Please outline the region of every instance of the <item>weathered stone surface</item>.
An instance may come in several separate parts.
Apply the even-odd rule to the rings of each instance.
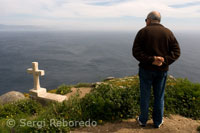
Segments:
[[[11,91],[9,92],[4,94],[0,96],[0,103],[3,104],[15,102],[19,100],[25,99],[25,97],[23,93],[15,91]]]
[[[63,102],[64,100],[68,100],[69,99],[65,96],[51,93],[47,93],[43,95],[40,95],[39,97],[50,101]]]
[[[108,81],[116,78],[114,77],[106,77],[108,78],[104,79],[104,81]]]
[[[170,78],[176,81],[176,78],[171,75],[169,75],[169,79]]]
[[[100,85],[104,82],[96,82],[95,85]]]

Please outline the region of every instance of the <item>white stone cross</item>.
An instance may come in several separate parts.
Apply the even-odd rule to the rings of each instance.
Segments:
[[[44,76],[45,74],[44,70],[38,70],[38,62],[32,62],[32,67],[34,68],[28,68],[27,71],[29,74],[33,74],[34,82],[34,90],[39,90],[41,88],[40,85],[39,76]]]

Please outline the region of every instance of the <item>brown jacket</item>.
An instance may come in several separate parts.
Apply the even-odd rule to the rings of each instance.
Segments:
[[[141,67],[145,69],[152,70],[164,71],[168,71],[169,65],[173,63],[176,59],[177,60],[180,55],[180,50],[179,45],[176,39],[171,31],[160,24],[150,24],[150,25],[143,28],[137,33],[133,46],[132,51],[133,56],[140,62],[139,65]],[[160,56],[164,57],[165,61],[162,66],[151,65],[153,64],[154,58],[153,56]]]

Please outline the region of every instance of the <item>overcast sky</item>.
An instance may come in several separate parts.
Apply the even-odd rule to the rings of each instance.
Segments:
[[[50,28],[78,30],[137,30],[146,25],[144,21],[148,13],[153,10],[156,10],[160,12],[162,17],[161,23],[167,27],[173,30],[200,30],[200,0],[0,0],[0,24],[15,25],[31,25],[44,26]]]

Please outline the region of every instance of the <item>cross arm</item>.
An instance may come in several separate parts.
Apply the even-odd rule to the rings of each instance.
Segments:
[[[27,73],[32,74],[33,73],[33,69],[32,68],[28,68],[27,71]]]
[[[44,70],[38,70],[37,72],[40,76],[44,76],[45,74]]]

